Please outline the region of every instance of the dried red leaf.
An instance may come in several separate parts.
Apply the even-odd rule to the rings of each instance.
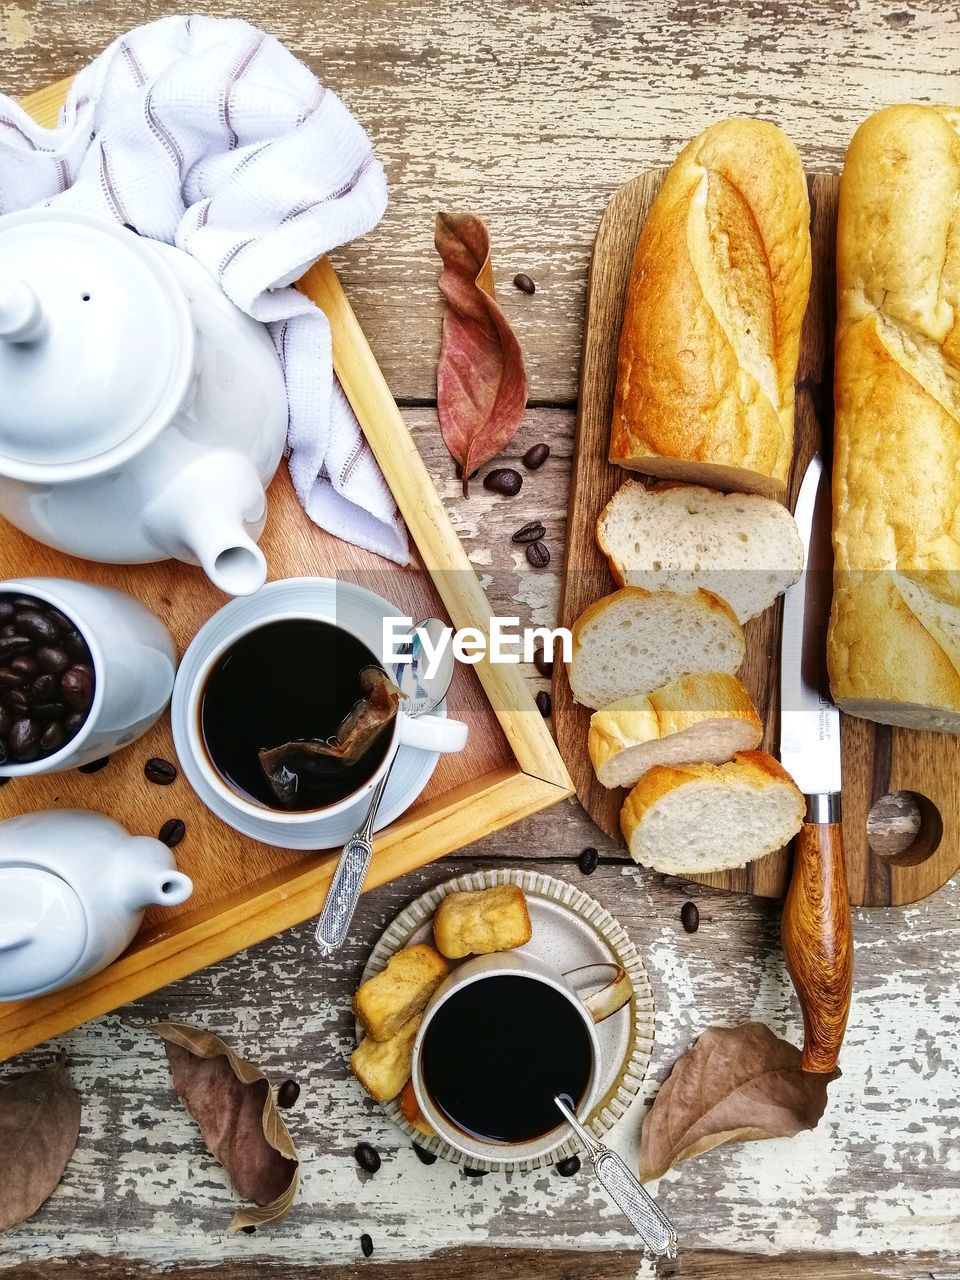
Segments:
[[[80,1129],[81,1103],[65,1074],[65,1055],[61,1053],[50,1068],[25,1073],[0,1089],[0,1233],[32,1216],[55,1190],[75,1149]]]
[[[723,1143],[791,1136],[802,1130],[815,1128],[825,1110],[828,1084],[840,1074],[813,1074],[800,1069],[801,1052],[758,1022],[731,1028],[710,1028],[701,1035],[694,1047],[678,1060],[645,1119],[642,1129],[639,1172],[642,1182],[657,1179],[678,1162],[703,1153]]]
[[[522,350],[495,298],[488,231],[482,220],[470,213],[439,213],[436,220],[435,244],[443,264],[438,286],[447,303],[438,369],[438,410],[442,434],[448,450],[461,467],[464,496],[468,493],[469,478],[478,468],[499,454],[513,437],[523,417],[527,395],[527,383]]]
[[[208,1149],[225,1168],[238,1195],[262,1207],[238,1210],[228,1228],[232,1232],[278,1221],[288,1213],[295,1199],[299,1178],[299,1166],[295,1148],[278,1111],[269,1082],[254,1064],[238,1057],[217,1035],[184,1024],[160,1023],[152,1028],[164,1041],[175,1089],[198,1125]]]

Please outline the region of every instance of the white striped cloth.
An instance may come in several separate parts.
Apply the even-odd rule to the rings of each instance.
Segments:
[[[409,560],[407,538],[392,498],[332,370],[330,329],[321,311],[290,286],[318,257],[374,227],[386,209],[386,180],[365,131],[336,96],[276,40],[239,19],[164,17],[117,39],[74,79],[57,129],[42,129],[11,99],[0,95],[0,213],[51,204],[73,207],[133,226],[141,234],[180,246],[203,264],[237,306],[269,325],[285,368],[289,410],[288,455],[290,472],[301,503],[314,522],[340,537],[404,563]]]

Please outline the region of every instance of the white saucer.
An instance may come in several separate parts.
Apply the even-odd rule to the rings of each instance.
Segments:
[[[281,826],[267,809],[263,819],[234,809],[209,783],[184,745],[187,694],[206,658],[237,626],[270,619],[297,609],[335,614],[338,623],[359,629],[373,622],[379,632],[383,618],[400,616],[404,611],[369,590],[347,582],[324,578],[294,578],[269,583],[253,595],[235,598],[211,617],[197,633],[181,660],[171,702],[171,716],[175,747],[184,774],[205,806],[231,827],[250,837],[279,848],[319,850],[341,847],[362,823],[370,798],[361,796],[357,804],[333,815],[318,814],[315,820]],[[380,830],[400,816],[416,800],[432,776],[439,758],[438,754],[401,745],[398,751],[379,811],[374,830]],[[446,717],[446,703],[440,703],[432,714]]]

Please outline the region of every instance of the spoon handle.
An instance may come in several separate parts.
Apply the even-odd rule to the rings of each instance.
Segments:
[[[369,808],[364,823],[345,845],[338,861],[324,904],[317,922],[315,938],[322,955],[328,957],[343,944],[355,912],[372,857],[372,830],[390,772],[389,768],[373,791]]]

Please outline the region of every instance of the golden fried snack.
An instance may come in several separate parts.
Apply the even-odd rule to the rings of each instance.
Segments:
[[[443,957],[427,944],[418,944],[399,951],[390,958],[384,970],[362,984],[355,995],[353,1003],[354,1011],[369,1037],[376,1041],[389,1041],[416,1014],[422,1011],[433,992],[447,974],[449,968]]]
[[[434,918],[434,937],[439,951],[449,959],[457,959],[470,954],[485,954],[519,947],[529,941],[532,931],[524,892],[516,885],[509,884],[473,892],[455,892],[446,896],[437,908]]]
[[[399,1104],[401,1112],[410,1125],[425,1136],[436,1136],[435,1131],[426,1120],[421,1111],[415,1095],[412,1079],[409,1079],[399,1095]]]
[[[399,1094],[410,1077],[413,1043],[423,1015],[419,1012],[404,1024],[396,1034],[386,1041],[377,1041],[366,1035],[351,1056],[350,1065],[353,1072],[365,1090],[380,1102],[390,1101]]]

